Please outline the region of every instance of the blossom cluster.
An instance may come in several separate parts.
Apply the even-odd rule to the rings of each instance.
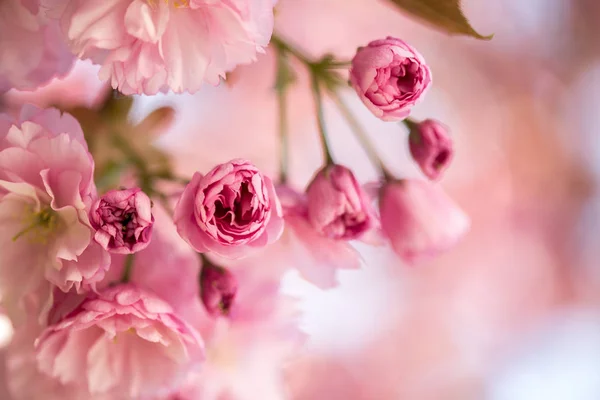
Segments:
[[[191,178],[177,177],[168,163],[155,166],[151,151],[139,151],[150,139],[135,141],[134,128],[121,120],[111,121],[103,133],[89,125],[89,113],[98,121],[116,119],[124,95],[198,91],[203,83],[217,84],[239,65],[251,62],[271,44],[278,57],[278,75],[291,71],[290,57],[296,57],[310,72],[317,111],[326,93],[343,108],[341,80],[333,59],[313,60],[273,33],[274,0],[122,0],[100,1],[79,0],[5,1],[0,4],[0,89],[34,90],[67,73],[75,58],[88,59],[100,66],[99,76],[115,90],[87,114],[27,105],[0,115],[0,290],[2,310],[11,318],[15,333],[5,358],[9,392],[14,399],[257,399],[247,386],[258,362],[271,379],[268,384],[254,382],[275,398],[285,398],[280,368],[299,350],[304,339],[293,299],[280,292],[281,275],[292,268],[322,290],[335,286],[337,269],[358,268],[362,261],[353,241],[392,248],[403,262],[409,265],[451,248],[469,228],[469,219],[436,183],[453,158],[453,143],[447,126],[434,120],[416,121],[409,118],[413,106],[423,99],[433,79],[424,57],[406,42],[389,36],[360,47],[349,64],[349,83],[373,116],[388,122],[404,121],[411,154],[425,179],[400,179],[390,172],[374,152],[370,155],[382,175],[378,182],[359,182],[350,166],[336,163],[331,154],[323,118],[318,118],[324,162],[303,191],[288,181],[284,165],[278,178],[269,177],[248,159],[223,160],[208,171],[197,171]],[[249,259],[268,259],[267,252],[277,248],[286,259],[256,267]],[[144,127],[149,131],[173,116],[161,112]],[[282,100],[290,82],[282,79],[276,87]]]

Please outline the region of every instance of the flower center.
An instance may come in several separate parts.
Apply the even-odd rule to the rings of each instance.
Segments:
[[[25,227],[14,236],[11,240],[16,241],[20,238],[26,236],[29,241],[33,243],[37,243],[46,244],[52,238],[54,233],[58,230],[61,222],[57,213],[49,207],[45,207],[39,211],[32,213],[30,212],[26,215],[24,223]]]
[[[189,8],[189,0],[147,0],[147,2],[153,9],[157,9],[160,1],[161,1],[168,5],[170,4],[174,6],[176,8]]]

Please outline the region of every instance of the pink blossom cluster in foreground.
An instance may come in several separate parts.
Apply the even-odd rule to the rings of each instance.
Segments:
[[[404,263],[413,263],[449,249],[468,231],[469,219],[433,180],[439,180],[453,158],[453,143],[448,129],[438,121],[406,119],[431,85],[431,73],[422,55],[404,41],[389,36],[358,49],[349,72],[351,86],[369,110],[383,121],[405,121],[411,153],[427,180],[397,178],[379,164],[382,179],[375,183],[359,182],[351,166],[334,162],[324,138],[322,145],[328,157],[302,191],[282,177],[274,181],[249,160],[237,158],[194,173],[190,179],[175,176],[169,167],[155,173],[136,144],[127,142],[135,134],[109,105],[122,95],[197,91],[204,82],[216,84],[238,65],[251,62],[268,46],[273,30],[273,0],[104,0],[6,0],[0,4],[0,89],[35,89],[68,72],[75,55],[100,66],[100,77],[121,93],[89,108],[75,107],[73,113],[25,105],[15,113],[0,113],[0,304],[13,323],[15,335],[6,352],[6,381],[12,399],[256,400],[286,398],[282,369],[300,349],[304,339],[295,300],[281,293],[281,277],[291,269],[322,290],[335,287],[338,270],[360,268],[362,258],[353,243],[391,247]],[[109,136],[109,150],[126,156],[111,166],[118,171],[116,182],[103,167],[93,134]],[[100,133],[93,128],[105,122],[108,127]]]

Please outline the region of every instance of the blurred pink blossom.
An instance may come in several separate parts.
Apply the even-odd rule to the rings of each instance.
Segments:
[[[363,102],[374,115],[385,121],[395,121],[403,119],[409,115],[412,107],[421,100],[431,83],[431,73],[422,56],[412,47],[402,40],[390,36],[385,39],[372,41],[365,47],[359,48],[352,61],[352,67],[350,71],[350,81]]]
[[[204,81],[216,85],[225,74],[239,64],[251,63],[269,42],[273,27],[273,0],[239,0],[232,2],[216,2],[208,0],[159,1],[129,0],[117,0],[109,2],[93,3],[83,0],[43,0],[51,13],[60,18],[60,25],[73,52],[102,66],[100,78],[111,82],[112,87],[126,94],[142,93],[151,94],[170,89],[176,92],[196,92]]]
[[[387,183],[381,188],[379,201],[381,218],[382,230],[389,239],[393,248],[397,254],[407,261],[414,261],[424,256],[432,256],[449,249],[468,231],[470,224],[469,218],[444,192],[440,187],[425,181],[410,179]]]
[[[204,176],[197,172],[185,189],[175,209],[174,220],[182,237],[199,252],[212,251],[224,257],[239,258],[278,239],[283,229],[283,223],[281,207],[271,180],[260,173],[258,169],[248,161],[237,159],[217,166]]]
[[[200,280],[202,300],[207,311],[212,315],[228,315],[230,309],[234,301],[237,290],[237,281],[234,275],[226,269],[221,267],[216,266],[206,261],[202,268],[201,276]]]
[[[411,153],[413,158],[419,165],[424,174],[430,179],[434,180],[439,179],[452,160],[453,154],[453,142],[448,127],[435,120],[427,119],[417,124],[411,131],[409,137],[409,144]]]
[[[55,21],[48,21],[44,13],[36,2],[28,2],[21,0],[8,0],[0,2],[0,65],[0,93],[12,88],[23,90],[32,90],[46,83],[56,76],[63,76],[71,69],[74,59],[62,37]]]

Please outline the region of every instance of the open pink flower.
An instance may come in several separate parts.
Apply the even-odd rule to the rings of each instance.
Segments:
[[[412,107],[421,99],[431,83],[431,73],[422,56],[412,47],[400,39],[388,37],[384,39],[372,41],[365,47],[359,48],[351,63],[350,78],[351,83],[363,102],[374,115],[385,121],[400,121],[409,115]]]
[[[248,161],[237,159],[217,166],[204,176],[197,172],[185,189],[175,209],[174,220],[181,236],[193,247],[200,252],[212,251],[226,258],[240,258],[253,249],[260,248],[278,239],[283,229],[283,223],[281,207],[272,183],[268,177],[262,175],[258,169]]]
[[[0,4],[0,61],[0,93],[12,88],[23,90],[32,90],[50,81],[53,77],[66,75],[73,64],[74,57],[69,50],[61,34],[56,21],[48,21],[44,13],[36,2],[19,0],[2,0]]]
[[[379,201],[380,205],[381,223],[383,231],[389,239],[395,252],[407,261],[415,261],[422,256],[431,256],[449,249],[467,232],[470,226],[470,221],[468,217],[445,193],[440,187],[427,181],[417,180],[402,180],[385,184],[381,190]]]
[[[110,80],[113,87],[126,94],[140,93],[151,94],[170,89],[176,92],[196,92],[204,81],[217,85],[222,77],[238,65],[252,62],[269,42],[273,27],[273,0],[238,0],[230,1],[196,0],[117,0],[93,2],[86,0],[42,0],[52,13],[60,18],[60,24],[73,52],[102,66],[100,77],[104,80]]]
[[[84,139],[80,126],[74,118],[55,109],[42,110],[32,107],[24,107],[19,121],[0,116],[0,249],[0,289],[4,302],[16,301],[48,280],[65,291],[74,286],[79,290],[101,279],[109,264],[109,255],[91,242],[92,233],[87,214],[92,197],[96,192],[93,177],[94,164]]]
[[[308,218],[317,232],[327,237],[335,239],[354,239],[358,238],[373,226],[374,213],[370,204],[370,200],[350,170],[342,165],[331,165],[323,168],[318,172],[308,187],[306,192],[308,203]]]
[[[449,165],[453,156],[453,142],[449,132],[448,128],[436,120],[429,119],[416,124],[411,130],[409,137],[409,145],[411,154],[413,158],[419,165],[424,174],[430,179],[434,180],[438,179]]]
[[[189,369],[203,360],[203,344],[198,334],[174,314],[170,306],[151,293],[143,291],[132,285],[119,285],[102,291],[98,296],[84,301],[75,312],[57,324],[49,327],[41,334],[36,346],[38,367],[44,373],[65,384],[73,384],[85,388],[93,395],[114,394],[114,398],[135,398],[169,392],[181,383]]]
[[[104,249],[114,253],[123,254],[129,254],[137,252],[145,248],[150,242],[154,220],[151,209],[152,205],[148,196],[139,188],[121,190],[113,190],[108,192],[94,202],[90,211],[90,220],[92,227],[96,230],[94,238]]]

